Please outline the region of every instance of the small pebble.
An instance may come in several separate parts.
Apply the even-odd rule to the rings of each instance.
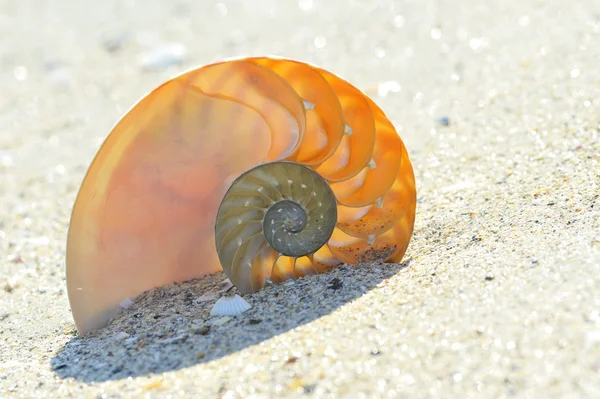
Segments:
[[[20,283],[18,278],[14,277],[7,279],[3,287],[4,291],[8,293],[10,293],[20,286]]]
[[[114,53],[120,50],[128,42],[130,38],[128,34],[123,33],[117,34],[107,35],[101,39],[101,46],[109,53]]]
[[[223,325],[231,320],[231,317],[220,317],[222,318],[218,318],[212,321],[211,324],[215,326],[219,326]]]
[[[203,295],[195,299],[195,302],[199,303],[208,301],[212,300],[216,298],[216,295],[214,294],[211,294],[207,295]]]
[[[337,290],[341,289],[343,285],[342,281],[338,278],[333,278],[329,283],[328,289]]]
[[[23,263],[24,262],[23,258],[19,255],[10,255],[7,260],[12,263],[17,264]]]
[[[128,333],[124,332],[117,332],[119,333],[115,334],[114,338],[118,340],[123,340],[129,337],[130,335]]]
[[[187,341],[188,337],[187,334],[184,333],[173,337],[161,340],[161,344],[171,344],[182,343],[186,341]]]
[[[293,356],[287,359],[286,364],[291,364],[295,363],[298,359],[299,358]]]
[[[438,118],[437,123],[442,126],[448,126],[450,125],[450,121],[449,117],[443,116],[445,117],[442,117]]]
[[[203,326],[194,330],[194,333],[198,335],[205,335],[209,333],[210,329],[210,327],[208,326]]]

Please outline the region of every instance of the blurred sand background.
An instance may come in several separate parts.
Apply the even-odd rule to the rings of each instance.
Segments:
[[[414,397],[537,397],[600,398],[600,3],[596,1],[332,1],[181,1],[20,1],[0,0],[0,396],[27,398],[199,397],[206,398],[318,397],[328,398]],[[207,315],[214,300],[200,300],[225,277],[220,275],[147,293],[103,330],[85,339],[77,336],[69,309],[64,276],[66,234],[72,203],[88,165],[113,124],[139,98],[167,78],[194,66],[231,56],[277,54],[313,62],[345,77],[372,96],[392,119],[409,150],[417,178],[419,203],[413,240],[401,265],[362,265],[268,289],[246,298],[254,307],[240,318],[216,319]]]

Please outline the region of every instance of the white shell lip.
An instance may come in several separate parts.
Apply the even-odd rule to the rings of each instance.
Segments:
[[[232,297],[222,297],[216,302],[211,310],[210,315],[213,316],[236,316],[241,314],[250,309],[251,305],[245,300],[237,294]]]

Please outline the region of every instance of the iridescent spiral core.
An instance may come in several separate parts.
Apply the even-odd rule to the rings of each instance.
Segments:
[[[278,231],[282,230],[288,234],[301,232],[305,227],[308,220],[307,213],[301,205],[295,202],[287,200],[283,200],[274,204],[267,212],[263,225],[263,229],[266,231],[274,224],[281,224],[282,226]],[[273,229],[271,234],[266,233],[268,242],[277,249],[277,246],[272,243],[275,241],[276,235],[275,237],[276,230]],[[285,249],[278,249],[281,252],[287,255],[293,255],[291,254],[286,253]],[[298,255],[298,256],[310,253],[310,251]]]
[[[322,242],[314,249],[311,247],[308,251],[303,249],[304,245],[298,246],[292,246],[293,242],[292,237],[295,239],[304,229],[308,221],[308,217],[306,212],[302,206],[296,202],[288,200],[284,200],[274,204],[266,213],[263,223],[263,231],[267,240],[271,246],[284,255],[289,256],[303,256],[313,252],[325,243],[326,240]]]
[[[215,229],[216,247],[223,270],[240,291],[244,293],[255,291],[264,285],[264,280],[271,277],[278,259],[282,256],[297,258],[313,254],[328,242],[335,228],[337,220],[337,204],[334,194],[325,180],[313,170],[301,164],[289,162],[274,162],[260,165],[246,172],[236,179],[223,198],[216,220]]]
[[[194,68],[164,82],[141,99],[115,125],[91,163],[76,198],[69,227],[66,256],[67,290],[74,320],[81,335],[105,326],[125,302],[152,288],[224,271],[242,293],[256,292],[271,280],[274,284],[312,274],[328,272],[339,265],[372,262],[401,262],[412,236],[416,211],[416,190],[413,170],[407,149],[390,120],[373,100],[346,80],[319,67],[300,61],[266,56],[229,59]],[[265,229],[265,221],[282,226],[274,231]]]

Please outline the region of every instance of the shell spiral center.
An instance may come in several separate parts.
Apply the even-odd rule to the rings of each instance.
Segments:
[[[263,227],[266,233],[273,226],[282,225],[284,230],[289,233],[296,233],[301,232],[305,228],[308,219],[307,214],[300,204],[289,200],[283,200],[273,205],[266,213]],[[274,244],[268,239],[273,237],[267,233],[266,236],[272,246]]]

